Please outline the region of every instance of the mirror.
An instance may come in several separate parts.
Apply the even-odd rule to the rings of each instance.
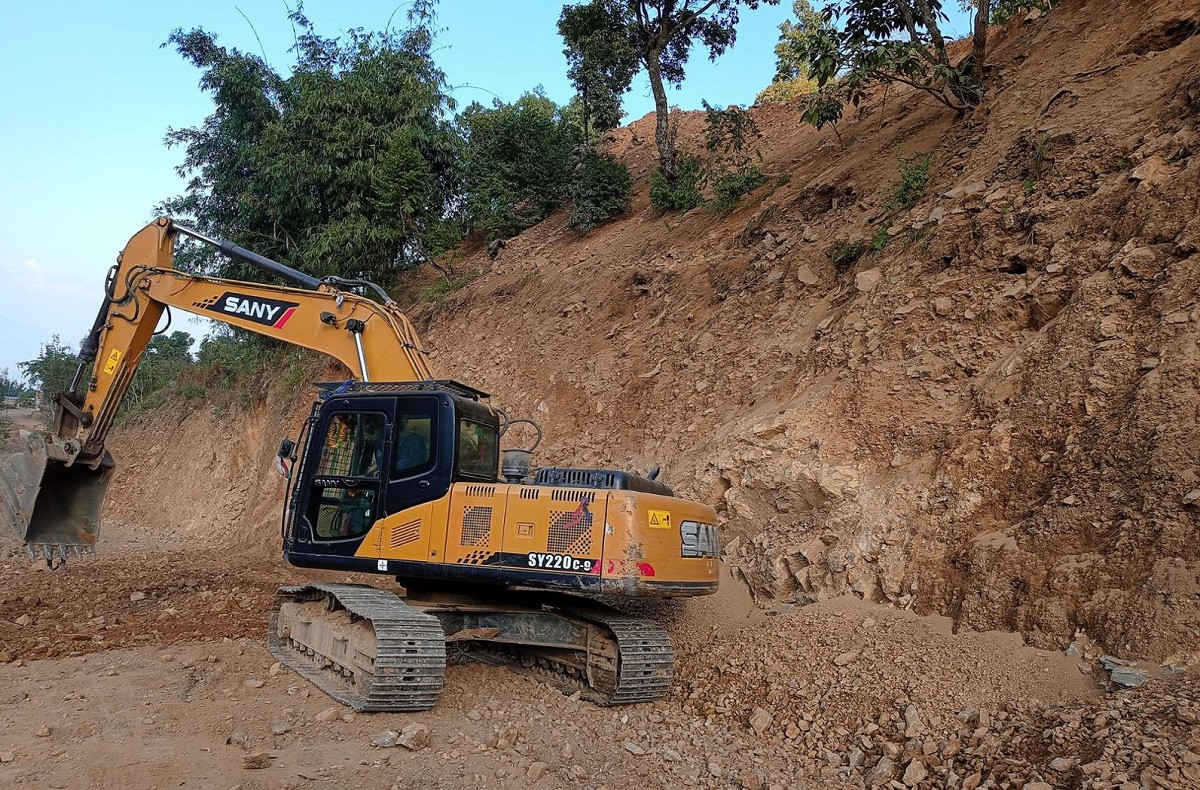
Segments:
[[[295,442],[285,437],[281,442],[276,459],[276,469],[284,478],[290,478],[290,474],[295,457]]]

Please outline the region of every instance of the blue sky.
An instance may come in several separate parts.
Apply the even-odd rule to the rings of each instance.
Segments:
[[[284,0],[203,0],[191,3],[41,0],[35,3],[4,2],[0,15],[0,226],[0,366],[16,374],[15,362],[33,358],[55,332],[74,345],[89,328],[99,302],[103,276],[128,238],[150,220],[155,202],[181,192],[184,183],[173,171],[183,155],[161,144],[167,128],[198,125],[212,108],[197,86],[199,73],[163,44],[173,29],[201,27],[216,34],[221,44],[262,54],[278,71],[288,69],[292,36]],[[492,92],[509,101],[540,84],[552,99],[564,103],[572,95],[556,24],[563,0],[442,0],[439,9],[439,48],[435,56],[463,105],[473,100],[490,101]],[[743,14],[737,46],[713,64],[696,51],[683,90],[670,92],[671,102],[686,109],[698,109],[702,98],[716,105],[747,104],[772,76],[778,24],[790,15],[790,1]],[[329,36],[351,27],[382,28],[398,5],[360,0],[309,0],[305,10],[321,34]],[[653,109],[645,77],[639,77],[626,99],[627,121],[639,118]],[[406,3],[396,11],[396,24],[403,24]],[[194,334],[203,334],[202,324],[186,324]],[[960,16],[955,19],[955,33],[966,31]]]

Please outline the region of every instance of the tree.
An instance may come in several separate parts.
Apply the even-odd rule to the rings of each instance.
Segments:
[[[283,77],[257,56],[219,46],[215,36],[201,29],[174,31],[167,42],[202,72],[200,88],[212,96],[216,108],[200,127],[168,130],[165,144],[186,149],[180,174],[189,177],[186,193],[161,203],[160,210],[318,277],[333,275],[385,280],[400,267],[418,263],[454,245],[459,237],[457,167],[462,142],[448,119],[454,108],[444,77],[431,58],[433,0],[415,0],[409,15],[411,28],[403,32],[350,30],[338,40],[319,36],[300,8],[288,15],[298,33],[291,76]],[[255,280],[262,276],[207,249],[188,245],[180,251],[181,262],[196,270]]]
[[[8,368],[2,368],[0,371],[0,399],[12,397],[20,397],[26,390],[25,386],[18,380],[10,377]]]
[[[79,365],[78,357],[68,344],[63,343],[59,335],[54,335],[48,343],[42,345],[41,351],[35,359],[17,363],[17,367],[21,370],[26,379],[48,399],[58,392],[68,391]]]
[[[756,102],[779,102],[792,100],[814,92],[817,87],[816,82],[809,75],[808,65],[803,56],[806,39],[821,27],[822,20],[821,15],[813,9],[809,0],[794,0],[792,8],[796,21],[786,20],[779,25],[780,37],[774,49],[776,57],[776,73],[771,83],[757,95]]]
[[[559,107],[539,91],[525,94],[511,105],[496,99],[489,109],[475,102],[460,115],[459,122],[466,138],[462,167],[466,212],[471,227],[485,230],[490,240],[510,237],[547,217],[567,195],[572,173],[572,155],[576,137],[570,124],[565,120]]]
[[[984,94],[983,68],[986,54],[987,0],[978,0],[971,57],[966,63],[952,64],[940,25],[946,20],[941,0],[844,0],[827,4],[821,14],[821,20],[796,41],[795,52],[816,81],[820,90],[805,103],[804,119],[818,127],[839,120],[846,105],[858,106],[874,85],[898,82],[925,92],[961,114],[980,102]]]
[[[623,116],[622,99],[639,67],[638,60],[630,39],[625,33],[625,21],[620,6],[611,3],[591,2],[584,5],[564,6],[558,24],[558,29],[566,45],[564,53],[568,61],[568,75],[578,94],[572,102],[577,104],[580,125],[584,141],[589,144],[602,133],[617,126]]]
[[[568,49],[602,54],[623,52],[625,41],[648,76],[655,102],[656,124],[656,143],[659,154],[659,168],[666,182],[673,182],[677,175],[677,148],[671,129],[665,82],[678,87],[684,80],[686,63],[693,45],[698,42],[708,49],[710,59],[715,59],[735,43],[739,12],[743,6],[752,10],[762,5],[775,5],[780,0],[591,0],[586,17],[592,24],[584,25],[585,12],[564,7],[564,14],[577,14],[582,23],[562,31]],[[595,47],[593,37],[613,42],[611,47]],[[628,88],[627,82],[620,93]]]

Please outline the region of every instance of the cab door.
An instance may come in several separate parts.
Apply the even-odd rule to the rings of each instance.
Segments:
[[[298,503],[300,522],[296,536],[298,541],[310,543],[300,551],[328,555],[354,556],[376,521],[386,515],[385,486],[395,420],[395,404],[393,398],[339,398],[326,403],[320,414],[306,455],[303,485],[307,485],[304,499]]]

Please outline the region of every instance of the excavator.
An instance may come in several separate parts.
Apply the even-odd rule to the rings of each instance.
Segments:
[[[276,466],[289,477],[281,527],[284,560],[297,567],[392,576],[398,591],[365,584],[315,583],[280,588],[269,617],[268,648],[279,661],[340,702],[360,711],[412,711],[433,708],[443,685],[448,642],[466,654],[536,675],[554,686],[604,706],[651,701],[664,695],[673,677],[674,655],[669,636],[655,620],[622,612],[598,600],[709,595],[718,589],[718,536],[713,508],[680,498],[652,472],[642,475],[614,469],[533,466],[530,447],[500,450],[510,427],[519,424],[479,389],[435,377],[413,325],[384,289],[372,282],[338,277],[318,278],[161,217],[132,236],[108,274],[98,315],[80,350],[80,363],[69,391],[57,394],[51,429],[25,435],[29,450],[7,457],[0,468],[0,524],[32,554],[53,562],[95,551],[104,497],[116,465],[106,445],[117,411],[163,313],[175,308],[329,355],[351,371],[346,381],[316,384],[317,398],[295,441],[282,440]],[[285,282],[286,286],[220,279],[174,269],[174,248],[183,235]]]

